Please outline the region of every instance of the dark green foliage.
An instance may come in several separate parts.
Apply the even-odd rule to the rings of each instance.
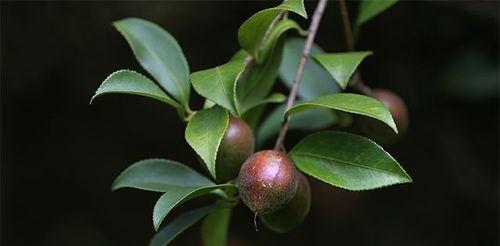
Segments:
[[[174,161],[159,159],[147,159],[131,165],[113,182],[113,189],[127,187],[163,193],[156,202],[153,212],[153,226],[157,230],[171,210],[189,200],[204,196],[215,198],[215,205],[187,212],[170,221],[153,239],[150,245],[167,245],[182,231],[205,217],[202,227],[202,238],[205,245],[226,245],[232,210],[240,199],[257,215],[270,230],[285,233],[298,226],[308,214],[311,204],[311,193],[308,180],[296,167],[309,175],[332,185],[354,191],[371,189],[413,181],[396,160],[374,142],[364,137],[346,133],[328,131],[311,134],[298,143],[289,153],[276,150],[255,151],[254,130],[262,143],[277,132],[284,119],[292,117],[290,128],[310,131],[336,124],[342,126],[350,124],[350,114],[362,116],[381,124],[393,134],[406,130],[408,123],[407,111],[403,101],[396,95],[384,90],[373,90],[372,98],[362,95],[338,92],[347,88],[359,65],[372,52],[326,53],[309,39],[313,58],[306,63],[298,96],[299,102],[286,111],[284,105],[277,106],[260,125],[260,119],[268,103],[283,103],[287,96],[272,91],[279,75],[288,88],[292,88],[299,60],[308,56],[302,53],[305,41],[292,35],[313,36],[288,16],[288,12],[307,18],[303,0],[288,0],[275,7],[260,11],[249,18],[240,26],[237,37],[241,48],[233,58],[221,65],[191,73],[188,64],[178,43],[166,30],[151,22],[130,17],[113,24],[126,39],[138,61],[154,80],[130,70],[121,70],[111,74],[102,84],[92,98],[111,93],[140,95],[167,103],[176,109],[181,120],[186,122],[185,138],[213,179],[208,179],[190,168]],[[373,1],[366,0],[361,3],[355,29],[392,5],[395,0]],[[206,100],[203,109],[192,110],[189,105],[191,87]],[[373,132],[372,123],[364,122],[364,129]]]

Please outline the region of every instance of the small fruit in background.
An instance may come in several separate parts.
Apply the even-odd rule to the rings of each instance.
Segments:
[[[268,214],[277,210],[292,200],[297,190],[298,184],[298,172],[295,168],[291,159],[283,152],[271,150],[264,150],[256,153],[250,156],[245,162],[241,168],[238,180],[238,188],[240,196],[244,204],[248,207],[255,213],[259,215]]]
[[[407,106],[401,97],[390,90],[376,88],[378,89],[372,89],[371,96],[377,99],[386,105],[391,113],[400,133],[404,133],[407,129],[409,121]]]
[[[261,215],[260,217],[264,225],[271,230],[276,232],[283,233],[289,232],[291,230],[300,225],[307,215],[309,213],[311,201],[311,191],[309,183],[306,177],[301,172],[297,171],[298,177],[298,187],[295,195],[290,202],[286,204],[273,213]]]
[[[406,105],[402,98],[390,90],[377,88],[372,90],[370,96],[384,103],[390,111],[398,129],[398,134],[381,122],[371,118],[361,116],[357,117],[357,124],[363,134],[377,142],[384,143],[392,143],[396,141],[398,137],[405,133],[409,124],[409,119],[408,110]]]
[[[220,183],[226,182],[237,177],[241,167],[245,161],[254,151],[255,142],[253,133],[249,126],[242,120],[233,116],[230,116],[228,126],[222,139],[217,153],[216,166],[217,177],[216,181]]]

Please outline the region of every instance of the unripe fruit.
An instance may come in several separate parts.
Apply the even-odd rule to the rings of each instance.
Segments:
[[[243,163],[254,151],[254,136],[252,131],[248,125],[242,120],[236,117],[230,116],[228,127],[222,139],[217,153],[216,166],[217,177],[216,181],[220,183],[236,178]]]
[[[266,150],[255,153],[247,159],[241,168],[239,175],[238,188],[240,196],[244,204],[250,208],[255,214],[267,214],[275,211],[290,201],[294,196],[297,190],[298,184],[298,175],[293,163],[284,152],[270,150]]]
[[[363,117],[358,120],[358,124],[362,132],[370,138],[374,139],[376,141],[384,143],[389,143],[393,142],[397,139],[398,135],[401,135],[405,133],[408,127],[409,120],[407,107],[403,99],[393,92],[389,90],[383,89],[373,89],[371,93],[372,97],[380,101],[386,105],[390,112],[398,129],[398,134],[394,133],[391,129],[383,124],[383,123],[371,118]]]
[[[310,186],[308,181],[306,177],[301,173],[297,171],[298,175],[298,187],[295,195],[290,202],[286,204],[275,212],[269,214],[261,215],[260,217],[264,225],[268,228],[276,232],[284,233],[288,232],[298,226],[304,220],[308,213],[310,209],[311,199],[311,195]]]

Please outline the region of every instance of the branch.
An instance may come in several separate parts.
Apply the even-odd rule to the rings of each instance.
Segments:
[[[312,45],[322,16],[327,3],[327,0],[319,0],[313,15],[308,31],[308,35],[303,49],[302,56],[299,62],[296,72],[293,86],[291,90],[287,101],[286,110],[288,110],[293,106],[296,96],[302,77],[304,68],[306,63],[309,58]],[[290,115],[282,125],[275,145],[274,150],[278,151],[283,144],[286,134],[290,120]]]
[[[347,46],[349,51],[355,51],[355,43],[352,28],[349,17],[348,8],[347,10],[346,0],[339,0],[341,14],[342,16],[342,20],[344,28],[345,37]],[[349,82],[349,86],[354,90],[359,93],[366,95],[371,95],[371,88],[363,83],[359,69],[355,70],[352,80]]]
[[[347,46],[349,51],[354,51],[354,38],[351,25],[350,22],[349,15],[345,0],[339,0],[340,5],[340,9],[342,17],[342,21],[343,23],[346,41]]]

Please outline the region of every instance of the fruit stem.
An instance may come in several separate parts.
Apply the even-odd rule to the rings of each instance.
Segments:
[[[367,96],[371,96],[372,89],[367,85],[360,80],[355,80],[352,82],[357,81],[351,85],[350,86],[353,90],[361,94],[363,94]]]
[[[312,18],[308,31],[308,33],[305,44],[303,49],[302,56],[299,62],[296,72],[293,86],[288,97],[286,108],[285,112],[290,109],[293,105],[296,97],[297,92],[299,88],[303,73],[304,68],[306,63],[309,58],[312,45],[322,16],[327,3],[327,0],[320,0],[317,5]],[[290,115],[282,125],[275,145],[273,150],[279,151],[284,141],[290,120]]]
[[[259,231],[257,222],[257,218],[258,214],[256,213],[254,213],[254,227],[256,232],[258,232]]]

